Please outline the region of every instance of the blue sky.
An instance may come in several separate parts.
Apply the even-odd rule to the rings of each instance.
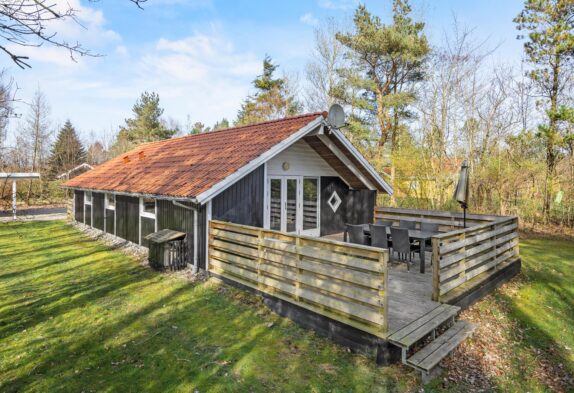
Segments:
[[[299,74],[300,85],[304,85],[304,69],[313,45],[313,29],[315,24],[329,17],[348,22],[358,2],[351,0],[268,1],[166,0],[149,0],[143,12],[126,0],[102,0],[95,2],[80,0],[55,0],[60,3],[69,3],[78,10],[84,28],[68,23],[56,25],[63,38],[81,43],[104,57],[84,57],[73,63],[65,51],[48,47],[24,49],[31,58],[32,70],[19,70],[5,57],[0,57],[0,67],[6,68],[19,86],[18,98],[28,101],[38,86],[46,94],[52,110],[52,123],[55,128],[69,117],[87,142],[91,134],[104,139],[111,139],[113,132],[131,113],[131,107],[142,91],[151,90],[159,92],[166,116],[185,124],[187,115],[194,121],[201,121],[209,125],[223,117],[234,118],[242,100],[251,90],[250,82],[261,70],[261,61],[267,53],[289,74]],[[518,63],[522,55],[522,43],[516,40],[516,31],[512,20],[524,3],[519,0],[411,0],[415,17],[426,21],[426,32],[433,44],[437,44],[443,35],[449,33],[455,15],[459,25],[474,28],[477,39],[487,39],[491,47],[498,46],[493,62]],[[390,0],[384,1],[366,1],[367,9],[386,20],[390,14]],[[16,133],[18,120],[11,123],[11,131]],[[26,105],[18,105],[17,112],[26,112]]]

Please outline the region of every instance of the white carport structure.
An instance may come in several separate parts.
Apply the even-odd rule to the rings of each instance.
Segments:
[[[17,195],[17,188],[16,184],[18,180],[25,180],[40,179],[40,173],[0,173],[0,181],[6,181],[4,182],[12,181],[12,208],[13,218],[16,219],[16,211],[17,207],[16,203]]]

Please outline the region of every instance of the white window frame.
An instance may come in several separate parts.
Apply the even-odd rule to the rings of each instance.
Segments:
[[[264,229],[270,229],[270,207],[271,201],[270,192],[271,188],[270,184],[272,179],[277,179],[281,181],[281,227],[280,231],[286,232],[286,205],[287,179],[297,179],[297,195],[296,199],[297,211],[297,219],[296,230],[290,233],[307,235],[308,236],[319,237],[321,229],[321,176],[291,175],[286,176],[272,175],[268,175],[265,182],[264,211]],[[317,227],[312,229],[303,230],[303,183],[304,179],[317,179]]]
[[[157,200],[154,198],[148,198],[140,197],[140,217],[144,217],[152,219],[156,219],[157,207]],[[144,199],[153,199],[154,201],[154,213],[145,212],[144,209]]]
[[[93,200],[93,195],[92,191],[84,191],[84,214],[83,218],[84,220],[84,224],[86,224],[86,207],[89,206],[90,208],[90,226],[93,227],[93,206],[92,208]],[[87,195],[88,196],[89,195],[90,196],[90,200],[88,201]]]
[[[112,193],[105,193],[105,209],[114,210],[115,212],[116,200],[116,195]],[[114,203],[113,206],[110,206],[109,203],[108,196],[112,194]]]
[[[114,230],[113,234],[115,237],[116,233],[116,215],[115,211],[116,201],[116,194],[112,193],[105,193],[104,196],[104,230],[107,234],[107,215],[108,210],[113,210],[114,218]],[[108,196],[110,195],[114,196],[113,197],[114,205],[112,206],[109,205]]]
[[[142,218],[154,219],[154,230],[156,233],[158,229],[157,210],[157,199],[153,198],[147,198],[154,200],[154,213],[145,212],[144,209],[144,197],[139,197],[139,213],[140,211],[139,218],[139,245],[142,245]]]

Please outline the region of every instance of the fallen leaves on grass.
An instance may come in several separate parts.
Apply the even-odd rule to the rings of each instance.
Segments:
[[[574,381],[564,366],[556,361],[557,357],[552,356],[553,348],[548,348],[543,351],[533,347],[524,347],[521,343],[525,333],[515,320],[509,317],[507,306],[503,301],[497,301],[493,294],[462,312],[460,318],[474,323],[477,327],[472,337],[464,342],[446,358],[440,364],[446,369],[447,375],[443,382],[443,386],[456,385],[466,385],[469,391],[480,392],[493,390],[499,379],[517,372],[514,368],[523,361],[533,361],[535,365],[533,376],[540,383],[557,392],[565,392],[572,388]],[[499,289],[504,295],[510,298],[516,294],[518,289],[521,284],[521,280],[516,280]]]

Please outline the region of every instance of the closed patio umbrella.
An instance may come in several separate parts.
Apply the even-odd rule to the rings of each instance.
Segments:
[[[454,198],[461,206],[463,209],[463,224],[466,229],[466,209],[468,208],[469,194],[469,175],[468,171],[469,169],[466,159],[462,165],[460,171],[458,183],[455,191]]]

